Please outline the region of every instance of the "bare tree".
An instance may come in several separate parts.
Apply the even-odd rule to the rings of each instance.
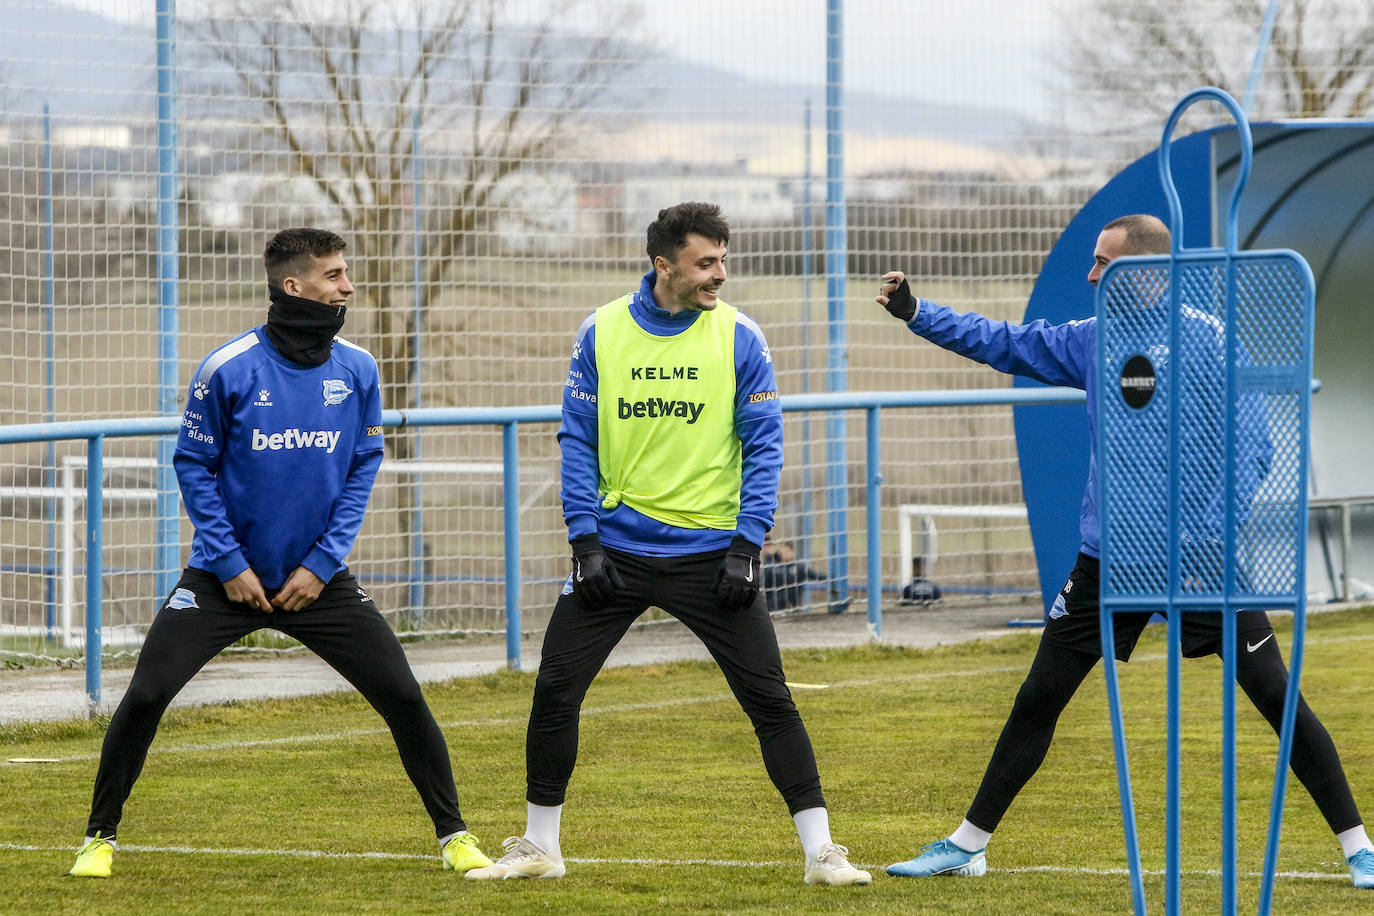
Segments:
[[[1207,85],[1223,88],[1240,101],[1244,97],[1269,0],[1097,0],[1064,10],[1061,71],[1066,80],[1064,97],[1075,121],[1089,121],[1088,133],[1125,135],[1161,126],[1176,102],[1189,91]],[[1374,6],[1368,0],[1285,0],[1279,6],[1252,111],[1252,118],[1351,117],[1367,114],[1374,103]]]
[[[560,0],[549,5],[540,21],[524,24],[509,21],[503,0],[401,0],[391,3],[350,0],[321,7],[304,0],[231,0],[189,26],[208,61],[190,90],[214,96],[216,110],[268,135],[272,147],[258,156],[264,172],[285,159],[292,174],[307,177],[348,236],[363,305],[371,309],[374,350],[381,368],[387,408],[410,406],[415,309],[412,258],[416,156],[420,157],[427,216],[419,317],[421,324],[431,296],[489,217],[507,178],[555,156],[566,130],[608,91],[622,66],[617,39],[635,9],[617,0]],[[599,23],[592,38],[567,28],[585,22]],[[396,455],[407,458],[410,448],[398,438]]]
[[[359,335],[378,358],[385,408],[409,408],[418,385],[415,342],[425,330],[433,299],[491,223],[511,177],[561,157],[568,131],[626,74],[619,41],[634,11],[624,0],[551,0],[533,22],[514,21],[508,0],[216,0],[202,17],[187,20],[193,77],[183,81],[185,105],[204,105],[220,123],[237,124],[240,134],[223,156],[229,167],[269,176],[278,193],[296,204],[285,209],[345,233],[359,291],[351,307],[353,335],[360,332],[359,318],[370,318],[371,334]],[[414,485],[397,480],[397,514],[414,558],[428,549],[412,540],[423,531]],[[413,433],[389,436],[391,455],[403,460],[419,453]],[[424,240],[420,277],[413,266],[417,236]],[[417,186],[423,187],[423,225],[416,227]],[[301,202],[300,184],[313,189],[312,200]]]

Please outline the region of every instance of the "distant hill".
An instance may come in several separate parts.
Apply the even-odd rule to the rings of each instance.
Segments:
[[[7,5],[0,31],[0,84],[4,85],[3,100],[9,115],[36,115],[46,102],[55,117],[100,118],[138,113],[150,118],[155,116],[156,58],[154,30],[124,24],[99,14],[68,6],[37,0],[31,3]]]
[[[9,7],[0,34],[0,97],[11,115],[37,115],[47,102],[55,118],[68,123],[90,120],[106,123],[123,117],[135,122],[156,117],[155,33],[151,24],[125,24],[97,13],[42,0]],[[754,81],[728,70],[680,58],[664,58],[661,49],[631,48],[630,55],[653,61],[652,66],[623,68],[624,83],[613,92],[620,101],[674,111],[674,120],[738,121],[748,123],[801,124],[804,103],[811,99],[813,130],[825,129],[825,86]],[[956,140],[1006,150],[1021,140],[1032,125],[1011,110],[937,104],[919,99],[846,91],[845,129]],[[188,89],[188,63],[206,57],[184,21],[178,33],[181,89]],[[730,87],[724,98],[715,93],[712,105],[702,106],[702,87]],[[569,55],[577,53],[567,46],[585,40],[569,38],[564,47]]]

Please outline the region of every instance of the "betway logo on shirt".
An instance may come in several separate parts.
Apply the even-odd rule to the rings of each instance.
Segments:
[[[341,434],[339,430],[302,430],[290,428],[278,433],[265,434],[255,427],[252,432],[252,451],[315,448],[322,448],[329,454],[334,451]]]
[[[669,418],[673,417],[686,419],[687,426],[696,422],[705,406],[705,402],[697,402],[651,398],[630,402],[621,397],[618,401],[618,419],[643,418]]]

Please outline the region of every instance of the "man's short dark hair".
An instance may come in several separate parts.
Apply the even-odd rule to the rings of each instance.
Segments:
[[[308,273],[313,259],[326,257],[344,250],[347,244],[341,237],[331,231],[314,228],[289,228],[276,233],[268,242],[264,251],[264,262],[269,284],[279,288],[287,276],[302,276]]]
[[[693,232],[722,245],[727,245],[729,240],[729,226],[718,205],[699,202],[686,202],[660,210],[656,220],[648,226],[646,250],[651,261],[660,255],[671,261],[687,243],[686,236]]]
[[[1113,219],[1103,227],[1103,231],[1120,228],[1125,229],[1125,234],[1122,255],[1162,255],[1171,253],[1171,233],[1168,227],[1157,217],[1147,214],[1130,214]]]

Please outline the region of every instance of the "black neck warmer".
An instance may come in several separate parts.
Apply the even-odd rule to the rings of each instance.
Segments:
[[[274,347],[288,360],[305,366],[314,367],[324,364],[330,357],[333,339],[344,323],[346,306],[336,307],[320,302],[290,295],[284,291],[269,285],[271,303],[264,329]]]

